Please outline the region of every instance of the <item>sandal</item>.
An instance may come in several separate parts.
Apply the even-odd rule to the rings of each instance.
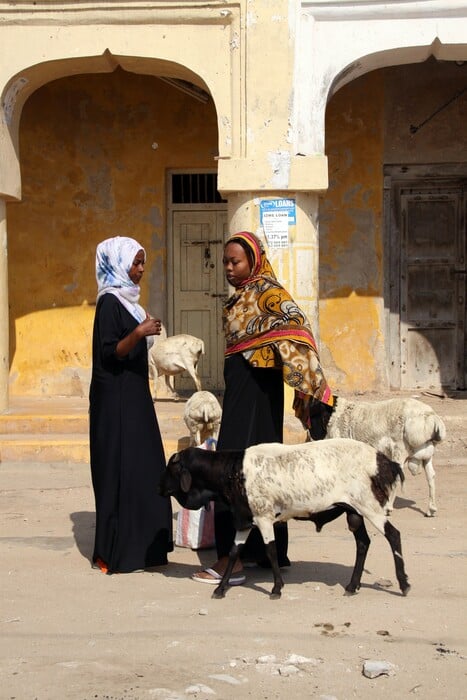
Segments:
[[[207,568],[200,572],[194,573],[191,578],[196,582],[214,585],[218,585],[222,579],[222,575],[217,572],[211,568]],[[234,574],[229,578],[228,583],[231,586],[241,585],[246,582],[246,577],[243,573]],[[200,576],[200,573],[204,573],[208,574],[210,578],[206,577]]]

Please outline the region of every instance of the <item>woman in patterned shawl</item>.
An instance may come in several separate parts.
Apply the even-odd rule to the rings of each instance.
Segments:
[[[240,232],[229,238],[225,246],[223,262],[227,281],[236,289],[224,306],[223,325],[226,341],[224,373],[225,387],[222,420],[217,449],[243,449],[256,444],[283,441],[284,395],[284,382],[295,389],[294,408],[299,418],[307,413],[310,398],[331,406],[333,399],[320,365],[316,346],[308,320],[289,294],[278,282],[260,240],[251,232]],[[195,581],[217,584],[225,568],[235,532],[230,511],[220,503],[216,503],[215,522],[216,544],[218,559],[214,565],[193,575]],[[262,566],[269,565],[260,532],[255,529],[250,535],[242,553],[242,561],[253,561]],[[275,525],[275,535],[279,566],[291,565],[287,556],[288,540],[287,523]],[[245,581],[241,560],[235,565],[230,584],[239,585]]]

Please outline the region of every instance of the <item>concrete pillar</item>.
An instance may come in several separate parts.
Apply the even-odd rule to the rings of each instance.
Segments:
[[[318,210],[318,194],[303,192],[292,193],[288,192],[269,193],[253,192],[228,193],[229,234],[244,230],[252,231],[265,241],[264,231],[261,226],[260,209],[260,201],[266,199],[291,199],[295,201],[296,225],[289,227],[289,244],[287,248],[268,248],[268,255],[279,281],[289,292],[308,317],[316,339],[319,343],[319,297],[318,274],[319,259]]]
[[[6,205],[4,200],[0,198],[0,411],[5,411],[8,407],[9,364],[9,315],[8,292],[8,267],[7,244],[6,209]]]
[[[266,240],[260,217],[260,204],[262,199],[291,199],[295,201],[296,224],[289,227],[289,244],[287,248],[268,248],[268,257],[279,281],[288,291],[309,319],[315,339],[319,346],[319,298],[318,273],[319,259],[318,210],[318,194],[303,192],[279,192],[275,193],[253,192],[228,193],[229,234],[233,234],[237,231],[247,230],[257,234],[262,240]],[[293,390],[286,385],[284,397],[285,414],[292,414]]]

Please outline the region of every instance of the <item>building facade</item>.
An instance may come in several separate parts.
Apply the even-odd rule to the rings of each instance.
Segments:
[[[277,275],[308,314],[318,338],[325,372],[335,392],[380,389],[460,389],[466,387],[466,360],[467,2],[458,0],[354,1],[241,0],[237,2],[70,2],[0,2],[0,409],[8,407],[9,395],[87,395],[90,374],[92,325],[95,299],[94,255],[97,242],[112,235],[131,235],[145,247],[148,255],[142,301],[152,314],[162,318],[169,333],[188,332],[203,338],[207,349],[201,367],[203,389],[222,389],[223,343],[220,312],[226,293],[221,260],[224,237],[238,230],[254,230],[265,239]]]

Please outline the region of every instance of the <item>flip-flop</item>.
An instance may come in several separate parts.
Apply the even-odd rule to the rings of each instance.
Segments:
[[[217,572],[211,568],[206,568],[203,572],[209,574],[212,578],[205,578],[201,577],[196,573],[193,574],[191,578],[196,582],[214,585],[218,585],[222,579],[222,575]],[[242,585],[246,580],[246,576],[243,574],[234,574],[229,578],[228,583],[231,586]]]

